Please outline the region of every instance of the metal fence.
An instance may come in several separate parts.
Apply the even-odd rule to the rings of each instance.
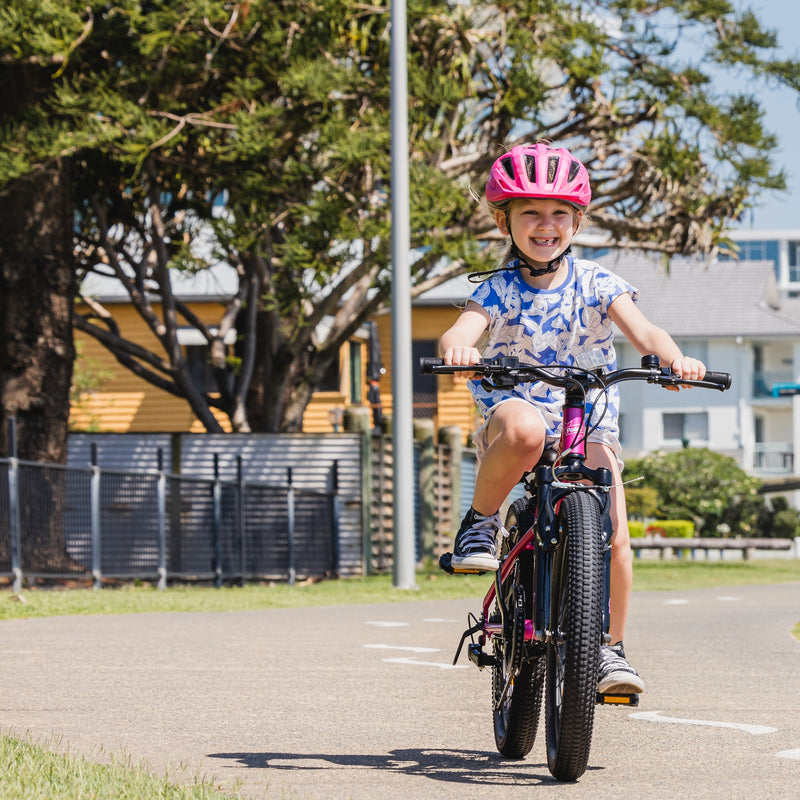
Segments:
[[[293,583],[296,578],[333,575],[338,572],[338,523],[341,504],[338,494],[337,464],[332,465],[328,492],[295,487],[289,467],[280,486],[243,481],[240,467],[236,481],[171,475],[163,470],[133,473],[93,467],[74,467],[36,463],[13,459],[0,459],[0,573],[12,578],[17,591],[25,578],[89,578],[99,588],[104,578],[154,580],[163,588],[169,579],[224,581],[278,579]]]

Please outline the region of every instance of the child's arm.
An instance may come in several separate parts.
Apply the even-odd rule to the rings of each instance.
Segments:
[[[630,294],[625,293],[614,300],[609,308],[609,316],[640,354],[657,354],[663,366],[668,366],[677,374],[690,380],[701,380],[705,374],[705,366],[701,361],[684,355],[668,333],[648,320],[635,305]]]
[[[446,365],[470,365],[480,362],[481,356],[475,345],[487,327],[489,322],[489,317],[486,311],[480,306],[472,301],[467,301],[466,307],[457,320],[440,338],[440,349]]]

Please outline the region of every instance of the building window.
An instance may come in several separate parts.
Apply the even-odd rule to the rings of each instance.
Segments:
[[[662,414],[663,441],[678,441],[686,445],[699,441],[708,441],[708,412],[680,413],[667,412]]]
[[[437,412],[438,384],[436,375],[425,375],[420,373],[419,368],[420,358],[437,356],[437,340],[417,340],[412,342],[413,392],[413,417],[418,418],[434,418]]]
[[[350,341],[349,345],[350,357],[350,403],[355,405],[362,403],[363,393],[362,366],[362,342]]]
[[[341,390],[340,369],[339,356],[336,355],[326,370],[316,391],[327,392],[332,392],[339,393]]]
[[[800,283],[800,252],[800,242],[796,241],[790,241],[788,249],[789,253],[789,273],[788,278],[790,283]]]
[[[220,391],[210,363],[209,347],[205,345],[186,345],[184,348],[189,376],[192,383],[199,392],[213,394]]]

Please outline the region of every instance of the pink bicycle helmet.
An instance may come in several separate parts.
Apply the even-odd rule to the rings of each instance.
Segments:
[[[591,190],[588,172],[582,163],[565,148],[551,148],[544,144],[538,143],[534,145],[517,145],[496,160],[492,166],[485,191],[487,201],[496,202],[519,198],[550,198],[564,201],[582,209],[589,205],[591,198]]]

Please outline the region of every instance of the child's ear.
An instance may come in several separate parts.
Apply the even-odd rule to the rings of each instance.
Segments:
[[[573,216],[574,217],[573,234],[576,234],[581,228],[583,224],[584,218],[583,212],[575,208]]]
[[[494,213],[494,218],[497,226],[501,233],[501,234],[505,236],[509,234],[509,230],[507,222],[506,211],[496,210]]]

